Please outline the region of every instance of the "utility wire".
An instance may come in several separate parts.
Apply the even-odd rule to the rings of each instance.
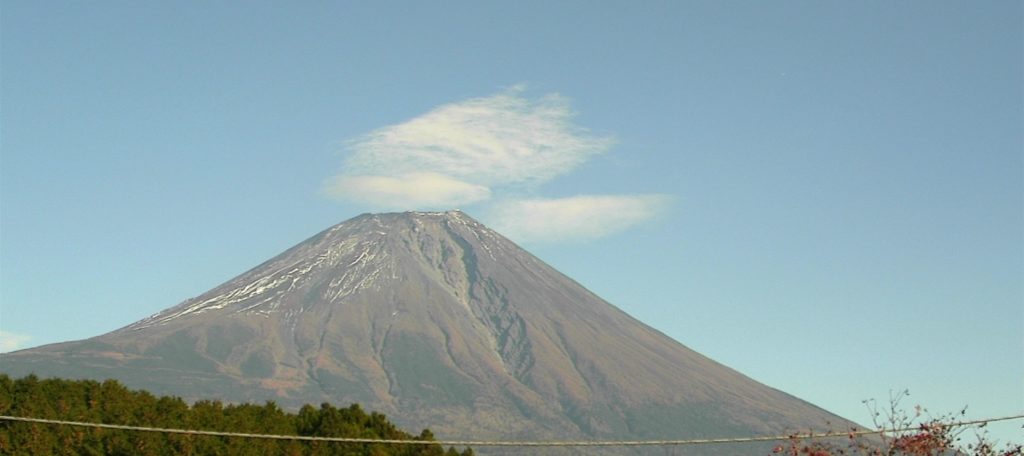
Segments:
[[[781,441],[793,439],[813,439],[857,436],[914,431],[921,429],[920,425],[911,427],[889,429],[781,435],[775,436],[754,436],[750,437],[673,440],[613,441],[484,441],[462,440],[408,440],[282,435],[179,429],[136,426],[70,421],[0,415],[0,421],[11,421],[148,432],[246,438],[373,444],[430,445],[484,447],[604,447],[627,446],[674,446]],[[1024,419],[1024,414],[943,424],[944,427],[957,427],[1012,420]]]

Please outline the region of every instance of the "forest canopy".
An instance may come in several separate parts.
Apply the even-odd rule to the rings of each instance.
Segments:
[[[149,427],[280,435],[433,441],[433,434],[426,429],[416,436],[400,430],[382,414],[364,412],[357,403],[341,409],[325,402],[318,407],[306,404],[296,413],[288,413],[269,401],[262,405],[246,404],[224,404],[219,401],[204,400],[189,404],[177,397],[156,396],[146,391],[128,389],[116,381],[40,379],[32,375],[16,380],[0,373],[0,415]],[[23,455],[245,455],[337,455],[470,456],[474,452],[470,449],[459,452],[453,448],[446,450],[436,444],[363,444],[315,441],[281,440],[165,433],[79,427],[0,420],[0,454]]]

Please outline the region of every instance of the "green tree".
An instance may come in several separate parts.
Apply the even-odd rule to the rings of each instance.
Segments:
[[[379,413],[366,413],[357,403],[341,409],[324,402],[319,409],[306,404],[295,414],[284,411],[276,403],[227,405],[215,400],[202,400],[190,405],[178,397],[157,397],[145,391],[130,390],[112,379],[102,382],[83,380],[40,379],[31,375],[18,380],[0,374],[0,413],[14,416],[165,428],[192,429],[261,434],[433,441],[433,434],[426,429],[417,437],[400,430]],[[0,421],[0,455],[245,455],[283,454],[288,455],[435,455],[460,454],[450,449],[446,454],[440,445],[389,445],[264,439],[76,427],[24,422]],[[472,455],[472,450],[468,449],[461,454]]]

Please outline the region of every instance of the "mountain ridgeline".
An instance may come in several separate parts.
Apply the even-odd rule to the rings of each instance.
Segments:
[[[619,310],[495,232],[459,211],[430,213],[365,214],[332,227],[210,291],[116,331],[85,340],[38,347],[0,356],[0,371],[15,376],[32,374],[70,378],[117,379],[132,387],[187,398],[246,402],[272,400],[288,408],[307,403],[361,404],[366,409],[382,412],[404,428],[431,428],[439,438],[501,439],[674,439],[775,434],[828,426],[845,428],[852,423],[794,397],[764,385],[695,352]]]

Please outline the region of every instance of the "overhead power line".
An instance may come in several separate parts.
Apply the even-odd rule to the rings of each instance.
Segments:
[[[684,440],[590,441],[511,441],[457,440],[408,440],[307,436],[248,433],[149,427],[58,420],[0,415],[0,420],[83,427],[123,430],[131,431],[247,438],[369,444],[428,445],[484,447],[605,447],[628,446],[676,446],[783,441],[793,439],[813,439],[860,436],[914,431],[919,430],[921,426],[889,429],[797,434],[770,436],[756,436],[733,438],[688,439]],[[942,425],[949,427],[969,426],[1002,421],[1024,419],[1024,414],[994,418],[956,422]]]

